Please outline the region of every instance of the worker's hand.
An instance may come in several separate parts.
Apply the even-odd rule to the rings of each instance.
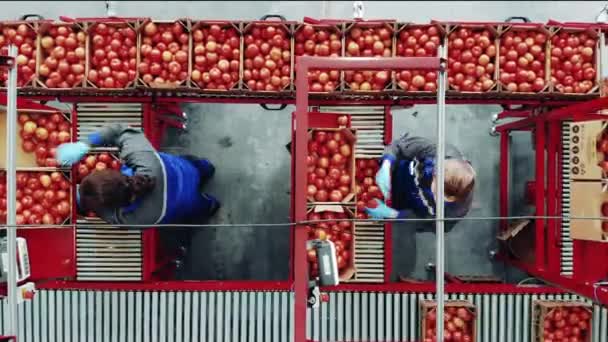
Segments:
[[[366,207],[365,210],[370,217],[374,219],[384,219],[386,218],[393,219],[398,217],[399,213],[398,211],[394,209],[389,207],[382,201],[378,199],[375,199],[377,206],[374,208],[370,208]]]
[[[380,189],[384,198],[388,199],[390,194],[391,188],[391,160],[385,159],[375,177],[376,183]]]
[[[75,143],[65,143],[60,145],[57,149],[56,154],[56,158],[60,165],[65,166],[70,166],[76,163],[84,157],[88,153],[90,149],[89,145],[83,142],[77,142]]]

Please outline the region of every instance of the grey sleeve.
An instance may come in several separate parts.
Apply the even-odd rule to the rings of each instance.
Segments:
[[[119,124],[113,124],[104,127],[98,132],[102,141],[101,145],[109,145],[119,147],[119,156],[125,163],[137,173],[150,174],[152,165],[158,164],[156,151],[140,129],[136,129]]]
[[[386,146],[384,153],[384,157],[392,160],[403,159],[411,159],[416,158],[420,159],[430,157],[435,157],[437,152],[436,144],[427,138],[416,136],[412,136],[408,133],[404,133],[399,139],[393,141],[390,145]],[[463,154],[454,146],[450,144],[446,144],[446,157],[464,159]]]

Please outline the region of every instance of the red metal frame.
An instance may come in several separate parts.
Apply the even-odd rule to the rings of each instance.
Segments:
[[[508,139],[510,131],[534,129],[535,145],[535,200],[536,216],[560,216],[562,212],[560,203],[561,193],[561,138],[560,125],[563,120],[584,121],[607,119],[605,115],[599,115],[598,111],[608,108],[608,98],[601,98],[560,108],[533,116],[532,111],[529,117],[495,127],[501,135],[500,182],[500,216],[508,216],[508,208],[509,152]],[[608,245],[592,241],[574,240],[574,269],[573,276],[562,276],[560,268],[560,235],[561,219],[536,219],[536,264],[528,264],[501,254],[504,260],[534,276],[597,301],[604,305],[608,305],[608,286],[594,286],[597,282],[605,281],[608,274],[608,266],[596,261],[608,259]],[[506,222],[500,225],[505,227]]]
[[[294,222],[306,221],[306,191],[307,181],[306,172],[307,138],[309,102],[309,94],[307,80],[308,70],[313,68],[339,70],[347,69],[351,70],[364,69],[385,69],[389,70],[402,69],[439,70],[440,64],[440,59],[435,57],[399,58],[395,57],[389,58],[328,58],[305,56],[297,58],[296,70],[295,149],[295,186],[293,190],[294,196]],[[306,342],[306,316],[308,292],[308,270],[306,256],[306,247],[307,233],[304,226],[295,226],[294,252],[294,290],[295,294],[294,323],[294,342]]]

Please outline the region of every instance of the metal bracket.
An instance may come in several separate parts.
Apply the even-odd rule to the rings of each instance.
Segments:
[[[271,111],[280,111],[286,108],[287,106],[287,104],[282,104],[277,107],[273,108],[267,106],[269,105],[265,104],[260,104],[261,107],[266,110]]]
[[[364,6],[363,1],[354,1],[353,6],[353,18],[356,19],[363,19],[364,13]]]
[[[0,55],[0,67],[5,67],[12,68],[15,64],[15,60],[13,57],[2,55]]]

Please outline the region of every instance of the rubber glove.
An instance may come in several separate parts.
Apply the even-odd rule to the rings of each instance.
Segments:
[[[375,179],[376,183],[380,189],[384,198],[389,198],[390,193],[391,189],[391,160],[385,159],[376,175]]]
[[[57,161],[63,166],[70,166],[76,163],[84,157],[88,153],[90,149],[89,145],[83,142],[77,142],[73,143],[65,143],[60,145],[57,149],[56,153]]]
[[[375,208],[365,208],[365,210],[370,217],[374,219],[383,219],[387,218],[392,219],[399,217],[399,212],[396,210],[387,206],[382,200],[376,199],[377,207]]]

